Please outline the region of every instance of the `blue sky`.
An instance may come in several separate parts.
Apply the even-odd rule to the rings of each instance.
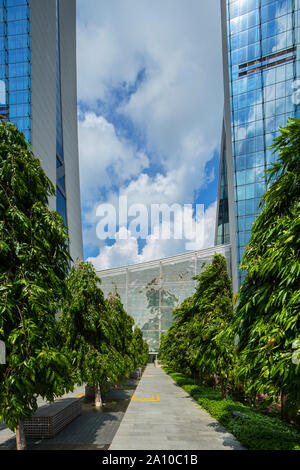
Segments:
[[[129,204],[141,203],[149,207],[151,203],[182,204],[200,203],[205,205],[205,234],[198,248],[213,246],[213,241],[219,166],[219,153],[223,107],[223,91],[219,0],[202,1],[189,0],[188,4],[182,0],[110,0],[77,0],[77,38],[79,139],[84,248],[85,258],[93,262],[98,270],[174,255],[185,251],[185,240],[154,240],[150,237],[142,241],[133,239],[105,242],[97,238],[96,231],[97,222],[96,209],[103,202],[117,206],[119,195],[127,196]]]

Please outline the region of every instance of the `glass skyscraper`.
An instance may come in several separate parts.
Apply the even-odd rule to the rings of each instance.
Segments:
[[[76,74],[76,0],[0,0],[0,114],[2,118],[15,124],[25,135],[27,141],[31,143],[36,156],[41,159],[42,166],[56,188],[56,198],[50,199],[49,206],[60,213],[68,227],[70,238],[70,252],[73,259],[83,258],[78,154]]]
[[[221,0],[225,97],[225,108],[222,146],[216,236],[216,244],[231,242],[234,272],[233,277],[234,288],[236,291],[246,274],[238,270],[245,248],[249,240],[251,227],[258,213],[257,205],[266,189],[264,171],[276,157],[269,148],[278,133],[279,127],[284,126],[289,118],[299,115],[294,97],[300,73],[299,41],[300,37],[300,9],[299,0]]]

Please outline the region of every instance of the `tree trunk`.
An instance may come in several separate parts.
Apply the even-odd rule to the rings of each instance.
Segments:
[[[288,397],[282,390],[281,393],[281,419],[283,420],[287,420],[288,422]]]
[[[85,397],[91,399],[95,400],[94,399],[95,397],[95,393],[94,384],[90,385],[86,385],[85,388]]]
[[[221,384],[221,394],[223,399],[227,398],[226,397],[226,387],[223,379],[220,380]]]
[[[103,383],[100,383],[99,385],[100,389],[100,393],[102,404],[102,406],[104,402],[105,403],[107,396],[107,392],[104,392],[105,386],[104,388]],[[106,384],[107,386],[107,383]]]
[[[95,397],[95,407],[97,408],[101,408],[102,406],[102,402],[100,389],[100,385],[98,383],[94,383]]]
[[[24,426],[22,421],[20,419],[19,423],[16,428],[16,444],[17,450],[26,450],[26,439],[24,431]]]
[[[280,396],[281,413],[281,418],[283,421],[284,417],[284,396],[283,391],[281,391]]]
[[[224,379],[223,378],[221,382],[222,398],[224,399],[228,399],[228,380]]]

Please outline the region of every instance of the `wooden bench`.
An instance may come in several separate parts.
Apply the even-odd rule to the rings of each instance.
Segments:
[[[54,403],[40,407],[30,420],[24,420],[24,429],[26,437],[36,439],[36,438],[45,439],[49,439],[54,437],[72,421],[82,413],[82,399],[74,398],[64,398],[56,400]]]

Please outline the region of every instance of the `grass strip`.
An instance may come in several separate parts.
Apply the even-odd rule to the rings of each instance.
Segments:
[[[300,450],[300,433],[291,425],[280,420],[279,418],[266,416],[257,410],[232,399],[223,399],[221,393],[214,389],[203,385],[196,385],[192,379],[165,366],[162,366],[166,373],[180,386],[190,395],[193,389],[198,389],[199,392],[193,393],[193,397],[199,405],[209,413],[214,418],[244,446],[247,450]],[[237,412],[248,416],[249,419],[233,416],[232,412]]]

